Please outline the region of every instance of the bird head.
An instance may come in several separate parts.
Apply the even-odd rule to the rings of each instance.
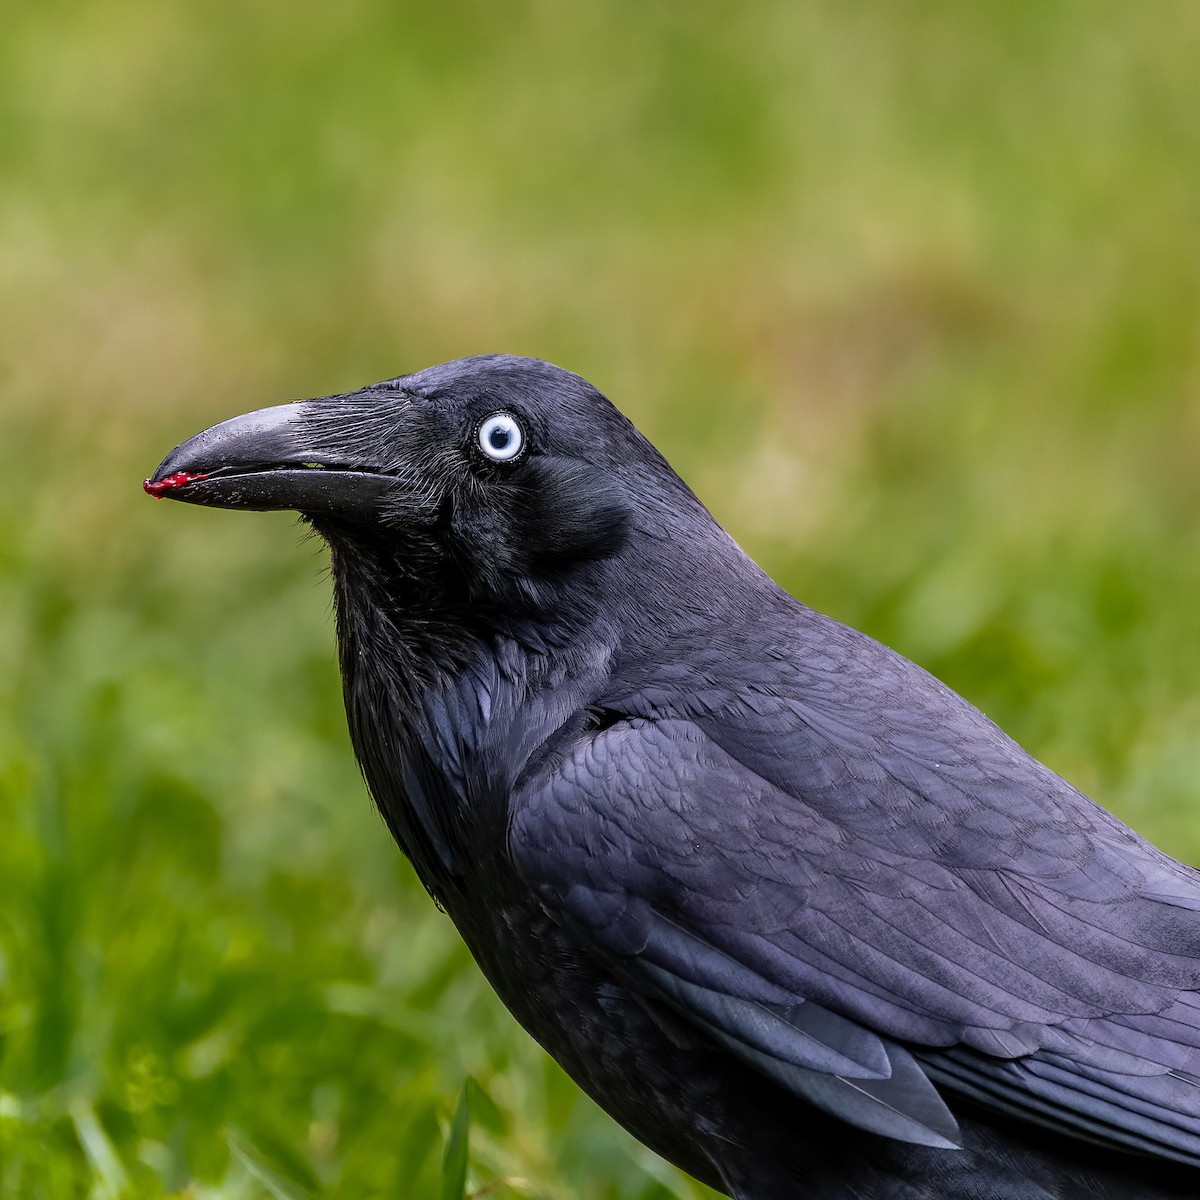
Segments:
[[[510,611],[534,606],[546,610],[584,601],[594,592],[579,586],[579,574],[618,557],[633,536],[663,544],[717,527],[698,501],[630,422],[586,380],[539,360],[493,354],[459,360],[348,393],[257,410],[206,429],[171,452],[144,486],[151,495],[208,506],[255,510],[292,509],[306,517],[344,559],[359,563],[364,573],[387,577],[390,595],[416,586],[426,601],[431,590]]]

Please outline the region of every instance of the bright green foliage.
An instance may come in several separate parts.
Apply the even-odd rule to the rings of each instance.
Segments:
[[[443,1164],[442,1200],[466,1200],[467,1173],[469,1150],[470,1106],[470,1080],[468,1079],[461,1094],[447,1143]]]
[[[437,1197],[454,1191],[467,1132],[453,1106],[472,1076],[466,1192],[516,1200],[682,1200],[702,1195],[603,1118],[510,1020],[392,846],[357,777],[343,728],[322,553],[289,519],[151,504],[137,485],[170,446],[212,421],[262,404],[349,388],[449,357],[496,349],[542,355],[590,376],[646,429],[743,544],[802,598],[881,637],[940,674],[1056,768],[1181,857],[1200,858],[1200,111],[1200,9],[1184,0],[1137,6],[1098,2],[729,3],[351,0],[341,3],[8,0],[0,40],[0,1195],[45,1200]]]

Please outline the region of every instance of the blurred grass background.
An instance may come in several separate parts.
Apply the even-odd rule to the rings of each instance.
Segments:
[[[612,1127],[517,1030],[412,878],[365,799],[344,734],[322,553],[284,514],[256,517],[150,504],[138,484],[168,448],[210,422],[266,403],[347,389],[451,357],[497,349],[546,357],[590,377],[641,424],[745,546],[803,599],[892,643],[964,692],[1041,757],[1183,859],[1200,859],[1200,81],[1200,7],[1178,0],[1143,6],[1076,0],[888,4],[623,0],[584,4],[348,0],[342,3],[7,0],[0,26],[0,1195],[18,1197],[437,1197],[457,1094],[473,1075],[469,1188],[545,1200],[662,1200],[702,1194]]]

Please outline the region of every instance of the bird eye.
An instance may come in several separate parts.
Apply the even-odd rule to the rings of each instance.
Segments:
[[[490,459],[497,462],[510,462],[519,455],[525,444],[525,436],[522,426],[514,416],[505,412],[498,412],[487,418],[480,426],[478,432],[478,445],[482,452]]]

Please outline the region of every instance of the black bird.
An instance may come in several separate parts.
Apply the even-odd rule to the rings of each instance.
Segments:
[[[487,355],[453,362],[347,394],[267,408],[207,429],[172,452],[145,486],[152,494],[217,507],[299,510],[331,547],[345,703],[354,747],[377,806],[429,892],[450,914],[487,978],[523,1025],[609,1113],[658,1153],[737,1200],[1200,1196],[1200,875],[1168,857],[1032,758],[962,698],[897,653],[795,601],[745,555],[640,433],[586,380],[534,359]]]

